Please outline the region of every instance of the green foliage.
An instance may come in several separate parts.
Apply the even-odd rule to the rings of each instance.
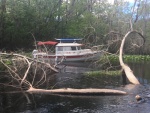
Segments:
[[[122,34],[126,33],[129,27],[128,20],[134,20],[137,12],[141,12],[137,16],[139,17],[137,23],[134,23],[133,27],[137,28],[139,31],[143,30],[147,37],[150,36],[149,29],[150,25],[149,18],[150,1],[145,2],[141,2],[139,6],[136,10],[138,11],[133,12],[131,5],[127,2],[121,1],[117,1],[113,4],[109,4],[106,0],[1,0],[0,3],[0,44],[0,49],[4,48],[7,49],[26,48],[28,49],[32,47],[33,49],[33,43],[34,41],[31,33],[34,35],[37,41],[54,40],[55,38],[70,37],[77,37],[86,39],[91,37],[95,39],[97,38],[97,44],[105,44],[110,38],[114,38],[116,37],[121,39],[121,37],[115,36],[111,36],[107,40],[105,36],[109,31],[114,31],[118,32]],[[92,32],[88,32],[88,28],[92,28]],[[149,46],[148,43],[145,51],[149,51],[147,49]],[[146,42],[150,42],[149,38],[147,38]]]
[[[150,55],[124,55],[123,58],[124,61],[127,62],[141,62],[150,61]],[[107,56],[107,58],[105,57],[102,58],[103,63],[104,62],[109,59],[111,62],[119,62],[119,57],[114,55],[111,55]]]
[[[0,29],[4,29],[0,33],[0,37],[3,37],[0,41],[0,43],[4,44],[2,48],[8,49],[19,48],[26,48],[33,47],[33,39],[31,33],[35,36],[37,41],[49,40],[53,40],[54,38],[67,37],[83,37],[85,36],[84,31],[87,27],[92,26],[96,28],[96,32],[99,32],[100,29],[107,28],[107,23],[103,20],[105,19],[96,18],[91,12],[96,11],[95,4],[91,3],[87,0],[79,1],[71,0],[70,2],[66,0],[67,1],[57,0],[6,0],[2,0],[7,2],[4,5],[3,2],[0,2],[0,6],[5,6],[6,10],[5,11],[0,9],[0,15],[4,17],[2,22],[4,26],[0,26]],[[102,31],[101,33],[105,34],[106,32],[107,31]],[[90,7],[86,7],[90,4]],[[97,10],[97,14],[100,13]],[[98,4],[101,5],[103,4]]]
[[[113,71],[108,71],[102,70],[100,71],[96,71],[86,72],[85,75],[92,76],[107,76],[105,75],[112,76],[116,76],[121,75],[121,70]]]
[[[2,71],[6,70],[5,66],[0,62],[0,71]]]
[[[4,60],[4,63],[9,66],[13,64],[12,63],[11,60],[7,59],[8,60]],[[5,71],[6,69],[6,68],[0,61],[0,71]]]

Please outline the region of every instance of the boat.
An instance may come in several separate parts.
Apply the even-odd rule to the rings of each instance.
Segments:
[[[37,43],[38,46],[42,46],[46,49],[43,51],[40,49],[34,49],[32,53],[34,58],[39,60],[41,61],[48,62],[50,62],[48,61],[57,63],[60,62],[70,62],[83,61],[87,61],[96,60],[100,58],[100,56],[104,53],[100,50],[96,49],[96,46],[95,46],[91,49],[83,49],[84,44],[79,43],[78,41],[81,41],[82,39],[69,38],[69,39],[64,38],[62,39],[56,39],[56,41],[51,41],[41,42],[41,41]],[[54,46],[55,48],[54,47],[53,51],[48,49],[48,46]],[[53,52],[54,51],[56,52]]]

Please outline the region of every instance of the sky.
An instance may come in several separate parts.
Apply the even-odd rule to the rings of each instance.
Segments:
[[[134,3],[135,0],[125,0],[123,1],[127,1],[131,3]],[[113,3],[115,1],[113,0],[108,0],[109,3]]]

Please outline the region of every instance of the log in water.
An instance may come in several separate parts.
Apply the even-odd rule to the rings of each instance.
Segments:
[[[118,90],[110,89],[96,89],[92,88],[86,89],[77,89],[67,88],[57,89],[47,90],[41,89],[29,88],[31,89],[27,90],[27,92],[32,93],[39,93],[54,94],[69,95],[123,95],[127,94],[126,92]]]

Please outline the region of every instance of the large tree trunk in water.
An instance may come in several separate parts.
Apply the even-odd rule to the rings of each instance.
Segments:
[[[108,89],[92,89],[94,88],[86,89],[74,89],[70,88],[56,89],[49,90],[41,89],[36,89],[32,87],[30,87],[27,91],[27,92],[32,93],[42,93],[53,94],[68,95],[123,95],[127,94],[126,92],[118,90]]]
[[[125,40],[130,33],[137,32],[135,31],[129,31],[123,38],[120,48],[119,58],[120,64],[122,67],[127,77],[131,83],[136,84],[140,84],[136,77],[134,75],[132,71],[128,65],[124,64],[122,56],[124,44],[125,42]],[[138,34],[140,35],[139,32]]]

